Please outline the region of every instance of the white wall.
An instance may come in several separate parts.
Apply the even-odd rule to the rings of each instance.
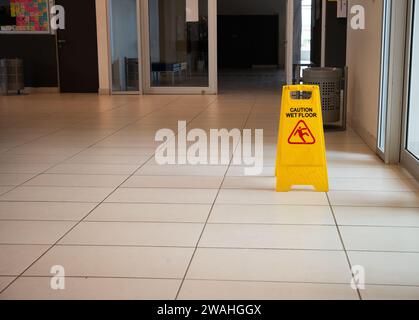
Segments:
[[[361,5],[365,7],[366,17],[366,30],[353,30],[348,22],[347,49],[347,64],[349,68],[348,98],[349,120],[351,125],[371,148],[375,151],[376,149],[379,106],[380,80],[381,39],[382,19],[383,0],[349,0],[350,7],[354,5]]]
[[[97,33],[98,52],[99,82],[99,94],[110,94],[109,64],[108,42],[107,19],[107,8],[105,0],[96,0],[96,11]]]

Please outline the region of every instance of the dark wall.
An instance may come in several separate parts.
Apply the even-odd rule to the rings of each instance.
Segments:
[[[337,2],[328,2],[327,11],[327,25],[326,48],[326,66],[333,67],[344,67],[346,64],[346,54],[347,32],[347,19],[343,18],[337,18]]]
[[[337,3],[328,1],[327,6],[326,25],[327,23],[326,48],[326,67],[344,67],[346,64],[346,49],[347,27],[347,19],[341,18],[337,18]],[[311,60],[316,66],[320,66],[321,62],[321,32],[322,22],[320,17],[313,25],[312,34],[312,45]],[[321,1],[319,2],[320,7],[314,10],[321,10]],[[312,2],[316,4],[316,1]]]
[[[55,36],[51,35],[0,35],[0,58],[20,58],[24,60],[24,65],[25,87],[58,87],[57,65],[56,48]]]
[[[279,48],[279,17],[276,15],[220,15],[218,18],[218,60],[220,68],[249,68],[255,65],[279,65],[279,60],[278,52]]]

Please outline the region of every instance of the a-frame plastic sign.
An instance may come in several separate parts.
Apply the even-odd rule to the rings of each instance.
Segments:
[[[294,186],[313,186],[317,192],[329,192],[325,142],[322,115],[321,99],[319,87],[311,85],[296,85],[294,86],[284,86],[282,96],[281,116],[280,123],[276,165],[277,187],[277,192],[284,192],[291,191]]]

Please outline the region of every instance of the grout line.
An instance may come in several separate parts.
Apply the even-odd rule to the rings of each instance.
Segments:
[[[300,281],[261,280],[235,279],[216,279],[196,278],[188,279],[188,281],[216,282],[248,283],[283,284],[298,284],[321,285],[347,285],[346,283],[332,282],[322,282]],[[66,276],[66,278],[73,279],[94,279],[135,280],[158,280],[179,281],[183,278],[171,277],[143,277],[139,276],[135,277],[111,276],[100,276],[75,275],[71,276]],[[419,284],[417,285],[393,284],[386,284],[368,283],[369,286],[392,287],[415,288],[419,288]],[[34,278],[39,279],[50,278],[50,276],[45,275],[25,275],[20,278]],[[12,278],[16,277],[16,275],[1,275],[0,278]]]
[[[217,206],[279,206],[302,207],[302,206],[309,207],[326,207],[322,204],[309,204],[283,203],[271,203],[267,204],[249,203],[218,203]],[[107,201],[100,204],[121,204],[154,205],[209,205],[212,203],[186,202],[130,202],[125,201],[123,202],[111,201]],[[0,203],[46,203],[81,204],[96,204],[99,202],[80,201],[58,200],[1,200],[0,198]],[[336,204],[332,207],[355,208],[377,208],[410,209],[415,209],[419,208],[418,206],[406,206],[402,207],[392,206],[383,206],[373,205],[369,206],[351,205],[343,204],[339,205]],[[214,189],[201,189],[204,190],[209,190],[214,191]],[[112,187],[107,189],[113,189]]]
[[[327,192],[326,195],[326,196],[329,203],[333,218],[335,222],[336,229],[344,252],[349,266],[351,275],[353,280],[355,276],[352,269],[353,267],[350,260],[349,255],[344,242],[335,213],[331,202],[329,196]],[[359,288],[356,289],[357,293],[360,300],[363,300],[361,293]]]
[[[242,226],[282,226],[305,227],[336,227],[336,225],[331,223],[330,224],[324,223],[290,223],[268,222],[207,222],[207,225]],[[86,220],[82,223],[97,223],[108,224],[112,223],[119,224],[126,224],[130,223],[137,224],[205,224],[205,221],[180,220],[174,221],[176,220],[103,220],[98,219],[94,220]],[[396,226],[372,225],[361,225],[339,224],[339,227],[358,228],[360,229],[365,228],[388,229],[419,229],[419,226],[402,226],[394,225]],[[63,219],[16,219],[0,218],[0,223],[3,222],[78,222],[81,220]],[[211,206],[209,204],[200,206]]]
[[[344,250],[340,249],[320,249],[310,248],[285,248],[263,247],[243,247],[199,246],[199,249],[209,250],[228,251],[263,251],[286,252],[315,252],[344,253]],[[53,246],[56,247],[89,248],[154,248],[177,249],[196,249],[195,245],[186,246],[176,245],[151,245],[143,244],[145,245],[109,244],[74,244],[58,243]],[[412,251],[394,251],[372,250],[347,250],[347,252],[356,253],[389,254],[412,255],[419,255],[419,251],[416,252]],[[37,244],[29,243],[31,244],[19,243],[0,243],[0,247],[5,246],[17,247],[24,246],[31,247],[50,246],[53,244]]]

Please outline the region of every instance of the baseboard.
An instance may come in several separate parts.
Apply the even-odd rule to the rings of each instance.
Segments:
[[[110,89],[108,88],[109,89],[105,88],[101,88],[98,90],[98,94],[101,95],[110,95],[111,93]]]
[[[59,87],[25,87],[24,92],[27,93],[59,93],[60,91]]]
[[[361,138],[374,153],[378,152],[377,151],[377,138],[370,133],[366,129],[362,127],[357,125],[355,120],[351,119],[349,123],[351,127]]]

